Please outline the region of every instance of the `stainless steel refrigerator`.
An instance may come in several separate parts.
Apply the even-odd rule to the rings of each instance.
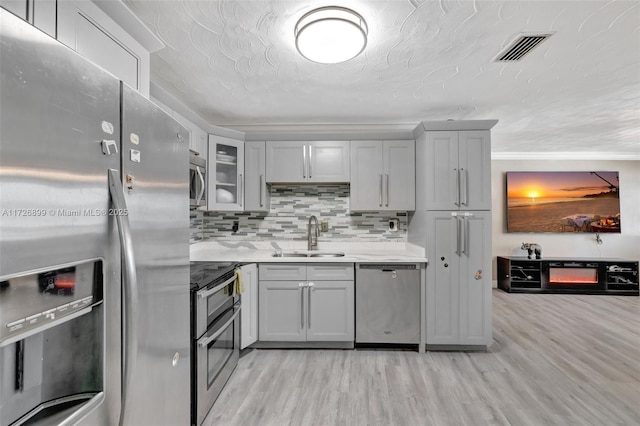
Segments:
[[[190,411],[188,213],[188,135],[186,130],[147,99],[63,45],[0,8],[0,424],[79,424],[189,425]]]

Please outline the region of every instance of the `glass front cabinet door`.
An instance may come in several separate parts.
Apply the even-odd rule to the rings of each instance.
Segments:
[[[243,211],[244,207],[244,142],[242,141],[216,135],[209,135],[208,164],[209,168],[208,177],[208,202],[207,211]]]

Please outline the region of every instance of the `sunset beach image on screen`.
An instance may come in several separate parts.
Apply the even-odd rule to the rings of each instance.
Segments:
[[[578,232],[621,233],[619,172],[605,171],[523,171],[523,172],[506,172],[507,200],[507,232]]]

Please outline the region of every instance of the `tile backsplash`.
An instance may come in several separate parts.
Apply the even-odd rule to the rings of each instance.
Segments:
[[[281,186],[272,185],[270,189],[271,201],[269,212],[204,212],[195,210],[191,210],[191,243],[214,239],[218,241],[307,240],[307,226],[310,215],[315,215],[319,221],[328,221],[329,231],[320,233],[319,241],[332,242],[348,241],[371,242],[407,242],[407,212],[349,212],[349,185],[293,185]],[[399,230],[394,232],[388,229],[389,218],[397,218],[399,222]],[[238,231],[234,233],[231,229],[235,220],[239,222]]]

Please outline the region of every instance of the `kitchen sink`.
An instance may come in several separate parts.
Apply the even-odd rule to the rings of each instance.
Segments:
[[[292,252],[283,252],[281,253],[276,253],[271,256],[274,257],[280,257],[284,258],[293,257],[344,257],[346,253],[338,252],[324,252],[314,253]]]

